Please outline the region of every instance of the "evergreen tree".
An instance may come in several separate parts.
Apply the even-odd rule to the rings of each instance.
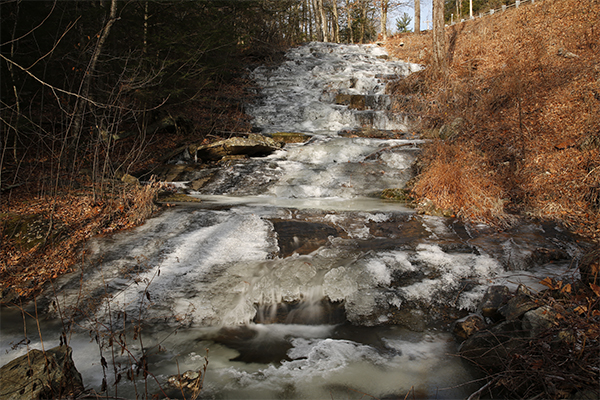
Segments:
[[[398,33],[403,33],[411,31],[408,28],[408,27],[412,19],[405,11],[403,15],[396,20],[396,26]]]

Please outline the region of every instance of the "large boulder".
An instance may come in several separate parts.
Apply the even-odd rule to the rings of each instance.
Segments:
[[[524,329],[529,332],[530,336],[533,338],[541,334],[545,331],[553,326],[556,319],[556,312],[549,306],[543,306],[526,312],[523,316],[522,324]]]
[[[283,144],[292,143],[302,143],[306,142],[310,140],[311,136],[301,133],[295,132],[277,132],[269,135],[278,143],[285,143]]]
[[[484,317],[490,318],[497,321],[503,318],[498,312],[499,308],[508,302],[512,295],[510,291],[506,286],[496,285],[489,287],[483,297],[478,310]]]
[[[81,374],[77,370],[72,359],[72,349],[68,346],[58,346],[45,352],[38,350],[32,350],[25,355],[15,359],[0,368],[0,399],[4,400],[31,399],[55,399],[74,398],[84,390]]]
[[[248,137],[236,137],[216,142],[206,145],[190,145],[188,148],[189,155],[197,161],[217,161],[227,156],[244,155],[252,157],[266,156],[281,148],[282,144],[269,137],[258,134],[249,134]]]
[[[504,305],[497,311],[507,320],[511,320],[522,319],[523,314],[524,314],[531,310],[539,307],[538,302],[536,302],[531,293],[525,286],[519,284],[516,294]]]

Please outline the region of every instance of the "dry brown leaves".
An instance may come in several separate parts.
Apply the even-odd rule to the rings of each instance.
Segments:
[[[416,186],[419,196],[429,198],[444,208],[451,208],[464,217],[479,219],[484,215],[502,215],[497,208],[504,198],[504,211],[518,212],[562,221],[575,231],[595,240],[600,239],[600,0],[557,0],[539,2],[446,28],[449,68],[445,79],[434,80],[426,70],[408,78],[404,84],[397,84],[397,91],[403,95],[409,94],[421,104],[405,106],[408,111],[420,113],[426,128],[438,128],[459,118],[465,121],[459,134],[445,141],[446,144],[475,154],[465,158],[474,164],[462,166],[439,150],[441,144],[435,144],[439,157],[432,159],[432,165],[420,176]],[[431,36],[427,33],[419,36],[407,35],[390,39],[386,45],[392,55],[401,59],[427,64],[430,56]],[[468,174],[463,171],[484,168],[478,174],[486,178],[470,177],[489,189],[473,197],[482,201],[465,202],[464,196],[456,191],[465,185],[435,174],[451,169],[462,182]],[[498,196],[494,202],[488,196]]]
[[[0,281],[2,285],[2,302],[15,300],[19,298],[28,298],[40,292],[45,284],[63,274],[71,271],[83,257],[83,246],[90,237],[99,234],[109,234],[116,231],[133,227],[141,223],[157,209],[153,202],[158,189],[157,185],[151,184],[143,186],[123,186],[119,195],[103,196],[103,200],[95,200],[91,191],[67,191],[50,198],[28,198],[24,195],[20,196],[21,200],[8,206],[3,204],[0,216],[2,243],[2,250],[0,254]],[[16,215],[21,216],[33,216],[35,220],[43,220],[48,227],[47,236],[32,248],[21,245],[18,238],[12,237],[6,228],[9,218]]]

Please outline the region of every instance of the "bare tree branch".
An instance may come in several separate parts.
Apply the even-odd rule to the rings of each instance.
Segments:
[[[10,59],[0,53],[0,57],[9,63],[15,66],[23,71],[29,75],[34,79],[44,86],[50,88],[58,99],[58,95],[54,92],[59,92],[65,94],[81,99],[90,103],[98,107],[109,107],[109,105],[104,104],[96,102],[88,98],[82,96],[76,93],[65,90],[54,86],[46,82],[39,78],[22,66]]]

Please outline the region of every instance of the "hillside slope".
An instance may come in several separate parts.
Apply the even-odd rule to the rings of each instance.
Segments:
[[[519,214],[562,221],[575,232],[600,242],[600,0],[545,0],[446,28],[449,69],[441,79],[434,76],[430,68],[392,85],[392,91],[398,98],[397,109],[421,117],[420,133],[434,140],[424,153],[421,172],[412,188],[418,200],[452,212],[466,219],[508,226]],[[427,32],[421,35],[406,34],[389,39],[386,46],[393,57],[429,65],[432,34]]]

